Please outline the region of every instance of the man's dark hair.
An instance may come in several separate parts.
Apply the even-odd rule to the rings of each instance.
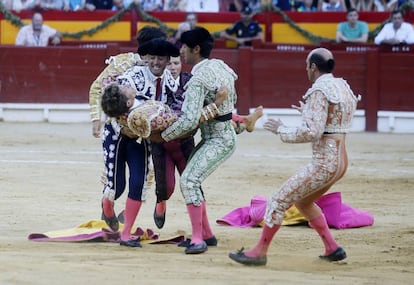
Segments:
[[[357,12],[359,11],[355,8],[351,8],[347,10],[347,15],[348,15],[352,12]]]
[[[402,10],[398,9],[395,10],[394,9],[391,13],[391,19],[394,15],[399,14],[403,15],[403,14]]]
[[[154,39],[159,38],[166,40],[167,38],[167,36],[165,32],[158,28],[150,26],[146,26],[139,30],[139,31],[137,35],[137,40],[138,46],[142,45]]]
[[[200,53],[201,57],[206,58],[208,58],[214,46],[214,40],[211,35],[205,28],[201,27],[195,27],[193,30],[187,31],[182,34],[181,37],[180,41],[184,44],[186,44],[189,48],[193,48],[198,45],[200,48]]]
[[[123,114],[127,113],[129,111],[129,107],[127,105],[128,98],[122,93],[118,84],[112,84],[106,87],[102,96],[101,102],[101,106],[103,111],[107,116],[112,117],[118,117]]]
[[[323,73],[332,73],[335,63],[333,59],[331,59],[325,60],[321,55],[317,53],[314,53],[310,56],[309,61],[309,66],[313,63],[317,66],[318,70]]]
[[[171,43],[168,41],[164,39],[156,38],[144,44],[139,46],[137,51],[139,55],[143,56],[147,55],[176,57],[180,55],[179,49]]]

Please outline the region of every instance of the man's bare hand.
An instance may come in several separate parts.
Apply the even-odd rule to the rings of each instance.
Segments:
[[[301,113],[302,113],[304,105],[306,105],[301,101],[299,101],[299,106],[295,105],[291,105],[292,108],[297,110]]]
[[[272,119],[268,119],[263,125],[264,129],[271,132],[275,134],[278,134],[278,130],[279,126],[283,125],[282,121],[279,119],[276,120]]]
[[[100,120],[96,120],[92,122],[92,135],[97,138],[100,138],[101,134],[101,122]]]

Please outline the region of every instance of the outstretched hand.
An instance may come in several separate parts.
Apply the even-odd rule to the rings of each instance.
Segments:
[[[271,132],[275,134],[278,134],[278,130],[279,126],[283,125],[282,121],[280,119],[274,120],[276,119],[268,119],[263,125],[264,129]]]
[[[291,105],[292,108],[297,110],[301,113],[302,113],[304,105],[305,104],[301,101],[299,101],[299,106],[295,105]]]

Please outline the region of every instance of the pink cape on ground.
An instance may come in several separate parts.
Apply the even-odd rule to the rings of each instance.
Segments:
[[[353,228],[373,225],[374,221],[373,215],[366,211],[353,208],[346,204],[342,203],[341,192],[334,192],[322,196],[316,203],[322,210],[330,227],[338,229]],[[216,221],[218,224],[239,227],[245,227],[260,226],[263,222],[263,217],[264,217],[267,204],[267,198],[260,195],[256,195],[251,200],[250,206],[246,206],[235,209]],[[289,225],[300,224],[307,221],[298,211],[293,205],[289,210],[285,212],[285,216],[282,225]]]

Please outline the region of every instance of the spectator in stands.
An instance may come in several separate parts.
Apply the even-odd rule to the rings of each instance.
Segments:
[[[391,23],[385,24],[381,31],[377,35],[374,40],[375,44],[379,45],[382,44],[392,45],[405,44],[414,44],[414,29],[412,25],[406,22],[404,22],[403,18],[402,11],[398,10],[394,10],[391,14]]]
[[[86,4],[85,6],[86,10],[90,11],[99,10],[112,10],[113,5],[113,1],[111,0],[86,0]]]
[[[32,24],[24,26],[20,29],[17,35],[16,39],[15,44],[19,46],[35,46],[42,47],[48,46],[49,42],[53,45],[58,45],[61,41],[61,37],[60,33],[56,30],[48,26],[43,24],[43,15],[37,12],[32,15]]]
[[[134,1],[137,6],[141,5],[141,0],[111,0],[113,1],[113,5],[112,10],[114,11],[118,11],[128,7],[132,4]]]
[[[317,1],[311,0],[302,0],[304,1],[296,2],[297,6],[296,7],[296,11],[301,12],[312,12],[317,11]]]
[[[187,0],[165,0],[164,2],[164,6],[163,10],[166,11],[186,11],[187,4]]]
[[[340,43],[342,42],[351,43],[366,43],[368,39],[368,26],[366,22],[360,21],[358,19],[359,16],[357,11],[354,7],[348,10],[346,15],[347,21],[339,23],[337,28],[336,37],[336,41]]]
[[[163,9],[163,4],[162,0],[141,0],[141,8],[142,10],[147,12],[158,11],[162,11]]]
[[[19,12],[22,10],[28,10],[33,9],[35,5],[35,1],[33,0],[2,0],[3,4],[7,10],[12,10],[18,12]]]
[[[113,5],[111,10],[114,11],[118,11],[123,9],[127,6],[125,5],[123,0],[113,0]]]
[[[375,5],[374,11],[382,12],[387,11],[393,11],[399,8],[399,3],[401,3],[401,0],[374,0],[374,7]]]
[[[253,40],[259,40],[263,41],[263,33],[262,29],[257,22],[252,19],[253,15],[252,11],[249,6],[245,6],[241,12],[241,19],[235,23],[229,28],[221,32],[221,37],[230,40],[235,41],[239,46],[251,46]]]
[[[172,44],[173,43],[176,47],[181,48],[181,41],[180,43],[181,34],[187,31],[195,28],[197,24],[197,16],[194,12],[190,12],[186,14],[186,18],[184,22],[180,23],[177,30],[172,36],[169,40]]]
[[[345,1],[343,0],[319,0],[318,5],[318,10],[323,11],[332,12],[345,11],[346,9]]]
[[[248,0],[250,1],[245,1],[243,2],[248,2],[244,5],[247,6],[252,10],[253,14],[256,14],[262,12],[262,9],[261,4],[262,6],[261,0]]]
[[[85,0],[65,0],[63,10],[68,11],[77,11],[84,10],[85,8],[85,4],[86,4]]]
[[[358,11],[367,11],[369,12],[374,11],[375,7],[374,2],[374,0],[350,0],[352,8],[354,8]]]
[[[292,5],[290,0],[273,0],[272,3],[275,8],[278,8],[283,11],[291,11],[292,9]]]
[[[219,3],[219,11],[222,12],[240,12],[244,6],[244,1],[240,0],[220,0]]]
[[[179,49],[181,48],[182,44],[180,40],[182,33],[183,33],[190,30],[191,28],[190,24],[186,21],[181,23],[180,23],[177,30],[169,40],[172,44],[173,44]]]
[[[411,8],[413,4],[414,6],[414,0],[397,0],[397,3],[396,8],[392,9],[393,10],[397,9],[397,8],[399,9],[403,4],[407,3],[411,4]]]
[[[190,26],[190,29],[194,29],[196,27],[198,20],[197,14],[193,12],[190,12],[186,14],[186,22],[188,22]]]
[[[35,0],[35,4],[34,9],[49,10],[62,10],[64,6],[64,1],[62,0]]]
[[[187,2],[186,12],[219,12],[219,1],[217,0],[192,0]]]

